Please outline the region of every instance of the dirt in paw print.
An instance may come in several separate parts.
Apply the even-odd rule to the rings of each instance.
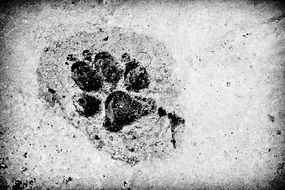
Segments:
[[[126,31],[120,28],[104,29],[99,28],[95,33],[87,33],[81,32],[62,41],[53,43],[43,52],[38,69],[39,95],[46,100],[49,93],[48,89],[54,89],[53,95],[60,106],[56,108],[63,114],[65,119],[73,126],[82,130],[88,136],[90,141],[97,150],[106,152],[113,159],[119,160],[132,165],[151,159],[163,159],[175,154],[181,144],[185,123],[182,112],[178,114],[176,101],[179,94],[179,82],[172,74],[173,60],[163,43],[146,36]],[[109,40],[104,40],[107,35]]]
[[[87,117],[91,117],[93,116],[101,110],[101,100],[95,97],[89,95],[83,94],[79,96],[74,96],[74,105],[76,109],[77,112],[81,115]]]
[[[74,63],[71,68],[72,74],[72,78],[79,88],[86,91],[90,91],[95,90],[93,91],[99,90],[102,86],[102,77],[97,73],[99,72],[93,69],[86,63],[82,61],[77,61],[79,62]]]

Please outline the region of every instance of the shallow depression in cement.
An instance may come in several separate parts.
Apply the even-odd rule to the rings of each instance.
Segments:
[[[47,100],[52,96],[53,104],[47,101],[51,107],[59,104],[66,120],[76,128],[82,129],[96,149],[108,154],[114,159],[133,165],[147,159],[161,159],[173,156],[179,147],[184,124],[183,113],[175,113],[175,100],[180,93],[173,85],[179,86],[175,78],[171,76],[173,60],[163,43],[143,35],[124,31],[118,27],[104,30],[100,28],[96,33],[79,33],[64,40],[55,42],[43,51],[38,71],[38,76],[40,96]],[[152,59],[142,59],[141,54],[145,54]],[[47,89],[53,89],[53,94],[47,93]],[[161,115],[161,109],[169,114]]]

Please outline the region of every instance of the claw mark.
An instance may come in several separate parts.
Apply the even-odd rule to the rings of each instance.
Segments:
[[[184,122],[186,121],[182,118],[178,116],[174,113],[167,113],[166,110],[165,110],[161,107],[159,107],[157,111],[158,115],[159,115],[159,119],[157,120],[155,124],[157,124],[162,117],[166,116],[170,119],[171,131],[172,136],[171,143],[172,143],[174,148],[176,149],[177,148],[176,143],[175,135],[176,131],[175,130],[178,125],[186,123]]]
[[[186,121],[182,118],[178,116],[174,113],[169,113],[167,114],[170,120],[171,126],[172,138],[171,142],[172,142],[174,148],[176,149],[175,131],[175,129],[178,125],[186,123],[184,122]]]
[[[268,116],[271,122],[274,122],[275,121],[275,117],[269,114],[268,115]]]

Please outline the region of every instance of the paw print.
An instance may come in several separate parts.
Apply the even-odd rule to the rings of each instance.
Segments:
[[[79,33],[62,41],[55,42],[44,50],[37,70],[40,96],[45,100],[55,113],[60,113],[69,124],[80,130],[87,136],[90,143],[95,147],[96,151],[101,151],[110,155],[112,159],[119,160],[132,165],[145,160],[168,158],[175,153],[182,143],[185,126],[185,121],[181,115],[182,111],[181,105],[177,101],[181,90],[179,81],[172,73],[174,65],[174,60],[163,43],[149,37],[126,31],[117,28],[106,31],[99,30],[93,33]],[[84,51],[81,47],[88,47]]]
[[[136,120],[153,113],[156,111],[156,101],[150,98],[137,96],[132,96],[130,92],[140,93],[141,90],[148,88],[150,81],[150,77],[145,67],[139,62],[131,58],[129,54],[124,53],[119,60],[108,52],[102,51],[92,55],[89,50],[85,50],[82,52],[83,58],[80,60],[69,55],[67,57],[67,61],[73,61],[71,68],[71,77],[76,85],[84,92],[81,95],[74,97],[74,104],[78,113],[83,116],[87,117],[91,117],[101,111],[99,110],[105,110],[105,115],[104,124],[105,129],[111,132],[118,132],[123,129],[124,126],[132,124]],[[101,105],[102,100],[95,97],[96,93],[103,94],[103,97],[106,97],[103,105]],[[117,89],[118,82],[121,81],[123,90]],[[91,93],[94,95],[87,95]],[[101,106],[105,106],[102,109]]]
[[[71,66],[72,78],[81,90],[87,91],[98,90],[102,87],[102,78],[98,73],[98,72],[90,67],[87,63],[82,61],[79,61],[75,63]]]
[[[101,108],[101,100],[97,98],[86,94],[83,94],[79,96],[74,96],[74,105],[76,108],[77,112],[81,115],[83,115],[87,117],[91,117],[99,112]]]

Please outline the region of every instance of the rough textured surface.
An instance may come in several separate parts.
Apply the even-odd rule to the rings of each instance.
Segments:
[[[51,45],[44,48],[37,71],[39,87],[39,98],[45,100],[49,105],[60,113],[61,117],[75,128],[81,130],[87,137],[96,150],[109,154],[111,159],[119,160],[131,165],[163,157],[168,158],[175,155],[177,146],[182,139],[177,138],[185,128],[184,122],[174,126],[171,117],[160,118],[157,114],[157,105],[161,106],[169,112],[175,112],[180,105],[174,100],[179,96],[179,81],[175,76],[171,76],[174,64],[173,60],[163,43],[141,34],[130,32],[118,27],[102,29],[97,27],[92,33],[79,32],[72,36],[56,41]],[[142,51],[153,59],[150,65],[140,55]],[[52,102],[46,92],[50,92],[52,88]],[[89,106],[103,101],[102,106]],[[88,98],[82,97],[83,93]],[[185,114],[180,111],[179,115]]]
[[[0,188],[21,189],[43,187],[54,189],[198,189],[280,189],[284,182],[284,125],[285,121],[284,102],[284,15],[279,5],[272,3],[257,3],[246,1],[226,1],[156,2],[64,1],[52,3],[44,1],[40,3],[11,3],[7,6],[1,5],[0,24],[0,55],[1,59],[0,82]],[[137,59],[149,74],[149,85],[144,89],[131,89],[127,92],[142,105],[156,105],[155,112],[125,127],[119,133],[112,133],[104,130],[105,100],[115,90],[125,91],[130,81],[128,74],[133,70],[133,75],[137,76],[132,59]],[[76,81],[78,77],[72,76],[71,67],[77,61],[83,61],[96,70],[100,61],[93,64],[94,56],[101,51],[109,51],[118,64],[118,70],[127,70],[123,65],[130,62],[127,73],[122,72],[120,80],[113,78],[107,81],[111,70],[117,70],[107,65],[100,89],[82,90]],[[87,117],[83,117],[90,102],[97,104]],[[153,123],[160,127],[151,128]],[[175,123],[179,123],[179,127],[173,127]]]

